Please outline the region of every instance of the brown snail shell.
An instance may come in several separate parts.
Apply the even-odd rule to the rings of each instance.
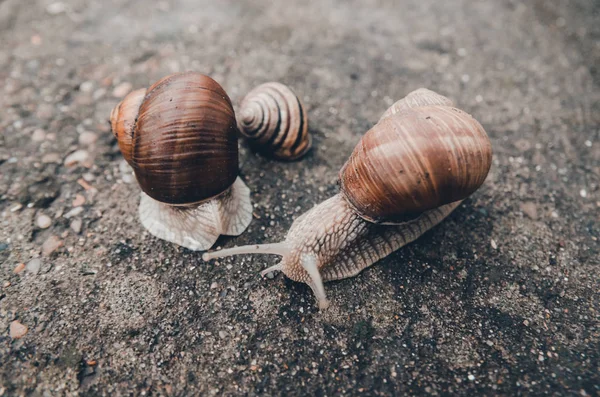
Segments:
[[[362,217],[373,222],[395,222],[404,215],[418,213],[466,198],[482,185],[491,165],[492,152],[490,141],[482,126],[468,114],[456,108],[445,106],[422,106],[409,109],[383,119],[365,134],[340,172],[341,191]]]
[[[233,184],[238,174],[238,151],[235,116],[231,101],[220,85],[209,77],[198,73],[189,72],[167,76],[151,86],[142,98],[143,89],[132,92],[118,105],[112,116],[112,125],[125,158],[130,164],[142,189],[146,194],[160,202],[172,204],[185,204],[201,202],[220,194]]]
[[[147,90],[143,88],[131,92],[115,107],[111,113],[111,126],[113,134],[116,138],[123,156],[128,163],[131,163],[133,147],[133,131],[141,103],[144,99]]]
[[[312,139],[308,131],[308,121],[304,105],[301,100],[289,87],[277,82],[268,82],[255,88],[242,100],[238,125],[241,134],[245,136],[256,150],[281,160],[294,160],[303,156],[311,147]]]
[[[423,106],[454,106],[453,102],[448,98],[426,88],[420,88],[411,92],[403,98],[399,100],[389,107],[381,116],[380,121],[387,117],[412,108]]]
[[[143,192],[140,208],[141,223],[154,235],[192,249],[208,249],[220,234],[240,234],[251,220],[251,207],[248,188],[241,182],[233,186],[238,177],[238,154],[237,131],[234,111],[229,97],[219,84],[208,76],[193,72],[186,72],[164,77],[149,88],[135,91],[126,96],[111,113],[111,125],[125,159],[133,168],[136,178]]]

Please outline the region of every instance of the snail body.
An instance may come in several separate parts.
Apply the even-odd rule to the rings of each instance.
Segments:
[[[304,104],[289,87],[277,82],[270,82],[259,85],[248,93],[241,102],[238,126],[240,133],[247,138],[251,146],[262,153],[280,160],[295,160],[300,158],[311,148],[312,139],[308,131],[308,120]]]
[[[469,115],[455,108],[437,105],[412,107],[386,117],[365,134],[340,172],[340,193],[318,205],[294,221],[284,241],[280,243],[236,247],[202,255],[204,260],[243,253],[268,253],[282,255],[282,262],[262,272],[281,270],[289,279],[307,283],[314,292],[320,308],[326,308],[328,303],[322,282],[355,276],[364,269],[417,238],[447,217],[462,201],[483,183],[491,164],[491,144],[482,126]]]
[[[139,212],[141,223],[153,235],[193,250],[206,250],[212,246],[220,234],[238,235],[250,224],[252,208],[248,189],[238,176],[238,153],[236,121],[231,101],[220,85],[209,77],[198,73],[189,72],[170,75],[160,80],[147,89],[134,90],[119,103],[111,113],[111,126],[125,160],[131,165],[142,191]]]

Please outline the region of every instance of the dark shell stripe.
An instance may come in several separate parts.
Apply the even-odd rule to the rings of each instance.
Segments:
[[[140,106],[133,130],[131,164],[142,189],[151,197],[164,203],[175,204],[194,203],[207,200],[224,191],[234,182],[238,172],[238,155],[235,116],[231,102],[225,92],[218,83],[206,76],[196,73],[190,72],[168,76],[158,81],[149,88]]]
[[[409,109],[385,118],[364,135],[340,173],[343,192],[351,203],[365,219],[388,222],[401,215],[412,212],[417,213],[465,198],[478,188],[483,182],[491,165],[491,147],[488,137],[479,123],[469,115],[457,109],[443,106],[426,106]]]

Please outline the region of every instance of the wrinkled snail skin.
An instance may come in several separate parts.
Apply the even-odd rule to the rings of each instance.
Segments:
[[[240,107],[238,126],[240,133],[247,138],[252,148],[264,154],[282,160],[292,161],[300,158],[311,148],[312,139],[308,131],[308,119],[304,105],[301,100],[289,87],[277,82],[269,82],[258,86],[248,93],[242,101]]]
[[[308,284],[317,298],[318,307],[325,310],[329,305],[324,289],[323,282],[353,277],[368,267],[414,240],[439,223],[458,206],[460,202],[449,204],[424,212],[416,218],[401,225],[391,226],[367,222],[354,211],[341,194],[337,194],[304,214],[293,223],[284,242],[278,243],[231,248],[204,254],[203,259],[208,260],[231,255],[241,254],[264,253],[281,255],[282,259],[278,264],[263,271],[263,275],[272,271],[281,271],[290,279]]]
[[[417,106],[387,117],[365,134],[340,172],[340,193],[318,205],[294,221],[284,241],[279,243],[243,246],[203,254],[205,260],[232,255],[254,253],[276,254],[282,256],[281,262],[261,273],[279,270],[291,279],[308,284],[314,292],[320,308],[326,308],[329,304],[322,284],[327,281],[352,277],[386,256],[416,239],[443,220],[467,197],[483,183],[491,164],[491,146],[486,133],[472,117],[457,109],[445,106]],[[381,145],[373,145],[368,142],[381,140]],[[396,205],[395,200],[401,201],[407,208]],[[411,126],[406,132],[401,129],[405,126]],[[405,173],[415,174],[406,178]],[[365,199],[375,200],[370,204]]]
[[[125,159],[132,167],[142,191],[139,212],[141,223],[153,235],[193,250],[205,250],[211,247],[221,234],[238,235],[250,224],[252,208],[249,190],[238,176],[238,155],[237,130],[234,111],[230,100],[220,85],[209,77],[198,73],[188,72],[167,76],[154,84],[150,88],[133,91],[111,112],[111,125]]]

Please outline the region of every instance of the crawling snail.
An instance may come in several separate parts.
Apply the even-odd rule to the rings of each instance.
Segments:
[[[211,247],[221,234],[239,235],[246,229],[252,218],[252,206],[250,200],[250,191],[238,176],[238,149],[236,121],[231,101],[221,86],[208,76],[192,72],[169,75],[147,89],[141,89],[131,92],[111,112],[111,126],[125,160],[131,165],[142,191],[139,213],[141,223],[153,235],[193,250],[205,250]]]
[[[284,241],[279,243],[239,247],[203,254],[203,260],[245,253],[264,253],[282,255],[282,262],[263,271],[263,275],[271,271],[280,270],[290,279],[308,284],[316,296],[320,308],[328,308],[323,282],[355,276],[364,269],[420,236],[448,216],[460,203],[483,183],[490,168],[492,155],[491,144],[482,126],[468,114],[454,107],[436,104],[437,98],[424,91],[418,94],[427,98],[414,105],[409,101],[406,109],[382,119],[364,135],[339,173],[341,192],[310,210],[294,221]]]
[[[258,86],[245,96],[241,103],[238,124],[239,131],[248,139],[252,147],[262,153],[280,160],[295,160],[300,158],[310,149],[312,142],[308,129],[308,121],[304,105],[290,88],[280,83],[270,82]]]

